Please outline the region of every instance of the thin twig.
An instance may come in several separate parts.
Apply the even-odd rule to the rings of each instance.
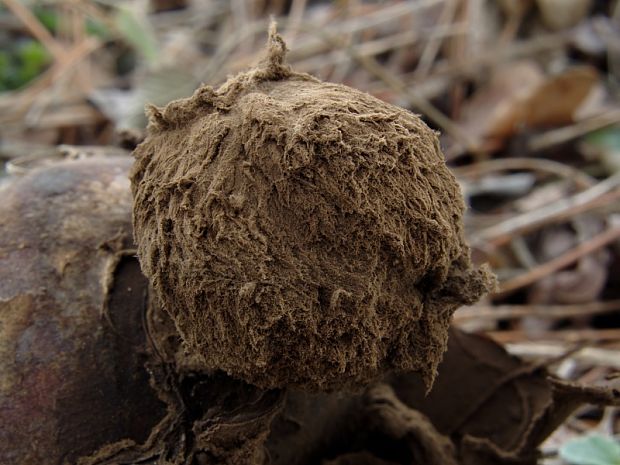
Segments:
[[[488,173],[507,170],[527,170],[547,173],[574,181],[578,188],[583,189],[589,188],[596,184],[596,179],[582,171],[569,165],[551,160],[538,158],[512,157],[501,159],[483,161],[464,167],[455,167],[451,169],[457,177],[464,177],[473,178],[481,176]]]
[[[238,31],[243,31],[247,30],[250,23],[248,8],[248,3],[244,0],[231,0],[231,15],[233,19],[232,23],[234,28]],[[244,40],[239,43],[239,45],[242,51],[246,54],[250,53],[253,44],[250,41]],[[244,39],[250,36],[245,35]]]
[[[564,343],[587,342],[591,343],[614,342],[620,342],[620,329],[615,328],[613,329],[602,329],[598,330],[594,329],[564,330],[560,330],[546,331],[539,334],[533,334],[527,333],[521,330],[505,331],[497,331],[485,332],[486,335],[492,338],[501,344],[523,342],[528,340],[545,341],[560,341]]]
[[[505,343],[504,348],[511,354],[519,357],[528,359],[535,358],[554,358],[563,354],[566,350],[563,343],[523,342]],[[620,369],[620,358],[617,350],[589,347],[585,347],[571,355],[571,359],[583,364],[608,367],[618,369]]]
[[[453,78],[460,78],[479,74],[489,67],[495,67],[504,63],[520,58],[530,57],[546,51],[561,49],[571,40],[572,36],[568,32],[564,31],[556,33],[544,35],[537,35],[534,39],[516,41],[504,47],[493,47],[486,51],[470,58],[457,63],[446,60],[439,61],[433,69],[433,72],[427,77],[432,78],[436,76],[449,76]]]
[[[415,77],[420,79],[427,76],[434,62],[441,45],[443,41],[442,38],[432,38],[428,40],[421,56],[414,74]],[[440,26],[450,25],[453,23],[460,0],[446,0],[438,22]]]
[[[411,46],[416,43],[420,36],[420,32],[413,29],[398,33],[353,45],[351,45],[351,49],[361,56],[372,55],[376,55],[393,50]],[[293,51],[291,51],[290,62],[295,64],[296,69],[307,70],[313,70],[321,66],[340,63],[344,59],[351,56],[346,51],[339,47],[328,54],[324,52],[316,54],[303,60],[297,60]],[[427,39],[435,38],[438,39],[444,39],[463,35],[466,31],[464,23],[456,23],[444,28],[438,28],[429,33]],[[348,35],[341,36],[340,46],[346,46],[346,38]],[[416,85],[419,86],[426,81],[422,80]]]
[[[286,38],[288,46],[292,48],[294,42],[297,34],[299,30],[299,25],[301,24],[306,7],[307,0],[293,0],[291,7],[289,16],[289,20],[286,32]]]
[[[620,122],[620,110],[612,110],[602,114],[580,121],[573,125],[549,131],[543,134],[534,137],[529,141],[528,146],[531,151],[540,151],[572,140],[592,132]]]
[[[558,319],[585,316],[589,316],[614,312],[620,310],[620,300],[613,300],[611,301],[597,301],[581,304],[557,305],[518,305],[476,306],[463,308],[457,311],[454,316],[454,320],[456,324],[474,320],[490,320],[495,321],[509,319],[514,319],[528,317],[534,317],[546,319]]]
[[[543,264],[537,266],[518,276],[505,281],[500,284],[500,290],[497,296],[507,293],[526,286],[573,263],[582,257],[595,251],[620,238],[620,227],[613,227],[601,233],[582,243],[560,256]]]
[[[584,211],[596,204],[605,194],[610,194],[606,199],[613,201],[620,197],[620,171],[612,176],[604,180],[584,191],[567,198],[556,201],[537,209],[513,217],[475,233],[472,239],[473,244],[481,248],[489,248],[489,246],[498,246],[510,241],[515,234],[522,234],[542,225],[565,218],[569,215]]]
[[[535,257],[523,236],[515,236],[510,243],[510,249],[521,266],[525,267],[527,269],[531,269],[537,266],[538,262]]]
[[[391,21],[401,19],[405,16],[414,14],[418,11],[443,3],[446,0],[421,0],[414,2],[399,2],[387,7],[379,9],[372,13],[348,20],[326,24],[305,23],[300,24],[300,29],[311,33],[304,40],[300,37],[296,45],[295,50],[290,51],[289,58],[290,62],[325,52],[325,45],[330,43],[315,32],[319,31],[330,36],[347,35],[369,29]],[[281,23],[286,24],[286,21],[280,21]]]

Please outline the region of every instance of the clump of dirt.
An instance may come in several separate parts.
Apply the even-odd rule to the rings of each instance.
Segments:
[[[190,368],[210,372],[221,370],[262,388],[296,386],[312,389],[333,389],[364,384],[389,370],[419,370],[429,386],[446,347],[450,317],[459,305],[473,303],[494,284],[488,270],[473,268],[463,234],[462,218],[464,205],[458,184],[445,165],[436,134],[412,113],[345,86],[321,82],[310,75],[294,72],[284,62],[286,47],[281,37],[271,30],[268,57],[256,68],[232,78],[218,89],[204,85],[188,99],[174,101],[162,109],[151,107],[147,139],[137,147],[132,175],[135,238],[142,267],[180,332]]]

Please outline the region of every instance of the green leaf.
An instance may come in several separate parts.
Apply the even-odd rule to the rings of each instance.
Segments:
[[[57,12],[47,7],[40,5],[34,5],[32,11],[39,21],[43,24],[46,29],[52,33],[54,33],[58,30],[59,22],[59,16]]]
[[[124,40],[146,59],[148,63],[152,65],[157,62],[158,52],[157,41],[154,32],[150,23],[145,15],[140,15],[138,12],[127,5],[118,5],[114,20],[114,25]]]
[[[620,127],[616,126],[610,126],[596,131],[595,131],[585,136],[585,141],[590,144],[600,147],[620,151]]]
[[[598,156],[606,170],[612,174],[620,171],[620,126],[611,126],[588,134],[584,139],[585,143],[590,152]]]
[[[112,35],[110,31],[106,25],[102,22],[97,19],[93,18],[87,18],[85,27],[87,34],[97,37],[103,40],[109,40]]]
[[[40,42],[33,40],[29,40],[22,43],[18,51],[18,55],[24,65],[30,67],[39,68],[45,65],[50,59],[49,55],[45,47]]]
[[[29,40],[21,44],[18,49],[17,54],[20,63],[19,76],[20,84],[24,84],[36,77],[42,72],[45,66],[49,63],[50,57],[46,49],[40,42],[33,40]]]
[[[620,444],[611,438],[597,434],[591,434],[587,436],[576,438],[565,443],[560,449],[559,453],[561,458],[572,465],[620,465]]]
[[[14,73],[13,65],[12,64],[10,55],[5,50],[0,50],[0,92],[6,91],[11,89],[11,78]]]

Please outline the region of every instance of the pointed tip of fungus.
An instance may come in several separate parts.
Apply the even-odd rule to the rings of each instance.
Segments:
[[[288,49],[283,38],[277,31],[277,22],[272,18],[270,23],[268,32],[267,53],[266,57],[261,61],[258,68],[273,78],[280,78],[289,76],[291,73],[290,67],[286,63],[286,56]]]
[[[284,64],[288,49],[282,36],[277,31],[277,22],[273,19],[272,19],[269,26],[268,35],[268,52],[267,59],[270,64],[280,66]]]
[[[289,78],[293,75],[302,76],[302,74],[293,72],[285,60],[288,49],[283,38],[277,31],[277,23],[272,18],[268,31],[267,53],[255,68],[232,77],[218,89],[202,84],[190,97],[171,101],[164,107],[160,107],[150,104],[145,105],[145,111],[148,121],[147,130],[154,133],[193,119],[200,113],[200,109],[210,106],[225,108],[241,92],[251,86],[264,81],[277,81]],[[313,80],[310,76],[304,74],[302,79]]]

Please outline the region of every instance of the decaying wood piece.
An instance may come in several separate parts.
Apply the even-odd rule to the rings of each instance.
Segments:
[[[33,171],[3,186],[0,220],[0,462],[27,464],[127,464],[132,463],[189,464],[206,455],[212,463],[241,464],[264,463],[265,452],[262,444],[269,432],[269,424],[283,403],[279,391],[262,391],[222,375],[209,377],[176,369],[178,341],[173,328],[149,297],[148,285],[134,256],[130,215],[131,199],[127,174],[131,162],[128,157],[95,158],[87,160],[65,161]]]

